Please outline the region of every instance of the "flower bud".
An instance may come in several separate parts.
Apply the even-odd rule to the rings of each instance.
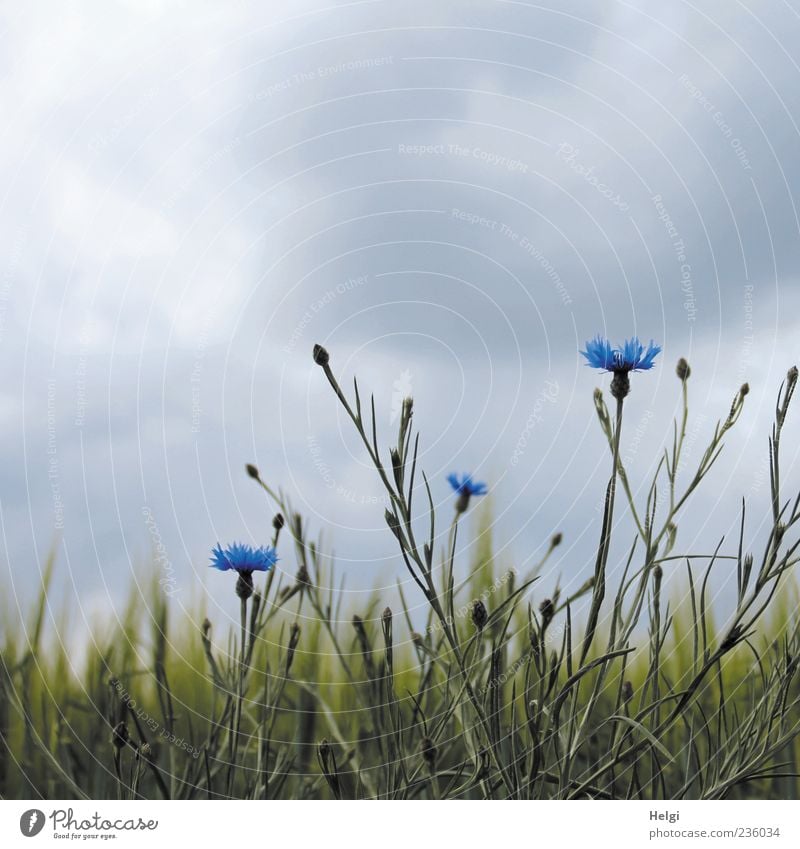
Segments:
[[[681,356],[676,366],[676,373],[679,379],[684,383],[691,376],[691,369],[686,359]]]
[[[485,604],[480,600],[474,600],[471,611],[471,618],[473,623],[479,631],[482,631],[488,620],[488,613]]]
[[[255,480],[259,480],[260,476],[258,468],[254,465],[248,463],[245,468],[248,475]]]
[[[382,627],[384,638],[387,643],[391,643],[392,639],[392,629],[393,615],[391,609],[387,605],[382,614]]]
[[[293,623],[291,627],[287,649],[286,664],[286,673],[288,674],[291,668],[294,659],[295,651],[299,642],[301,630],[297,623]]]
[[[328,366],[329,361],[329,355],[326,349],[322,346],[318,344],[315,344],[313,350],[313,359],[316,364],[322,367]]]
[[[544,631],[552,620],[555,612],[553,602],[550,598],[546,598],[539,604],[539,610],[542,620],[542,630]]]

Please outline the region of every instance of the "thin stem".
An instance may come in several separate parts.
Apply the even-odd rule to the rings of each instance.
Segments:
[[[601,537],[596,560],[592,600],[588,618],[587,629],[581,654],[581,665],[585,662],[594,637],[600,610],[605,594],[605,576],[610,544],[619,456],[619,452],[623,407],[623,397],[619,397],[617,401],[616,418],[613,447],[612,472],[607,489],[605,507],[601,532]]]
[[[244,696],[244,686],[246,659],[247,655],[246,636],[247,602],[246,598],[242,598],[240,608],[241,642],[241,647],[239,661],[239,672],[236,702],[235,706],[228,778],[228,796],[232,795],[241,726],[242,707]]]

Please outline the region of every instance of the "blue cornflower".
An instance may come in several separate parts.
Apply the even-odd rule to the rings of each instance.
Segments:
[[[599,335],[586,343],[586,350],[579,352],[586,358],[588,366],[614,373],[615,377],[611,387],[612,394],[619,400],[627,395],[629,390],[629,372],[634,371],[650,370],[653,366],[655,358],[662,349],[651,340],[646,350],[636,336],[624,342],[621,346],[614,348],[608,340]]]
[[[248,545],[234,543],[224,550],[218,545],[212,550],[211,567],[224,571],[232,569],[238,571],[268,571],[274,566],[278,559],[276,551],[273,547],[264,547],[254,548]]]
[[[473,481],[471,474],[464,474],[460,476],[456,473],[452,473],[446,478],[453,489],[459,496],[456,502],[456,511],[460,513],[465,511],[469,504],[470,497],[474,495],[479,496],[487,493],[487,485],[482,482]]]
[[[653,366],[655,357],[663,350],[651,340],[646,352],[643,345],[639,341],[638,337],[633,337],[617,348],[613,348],[608,340],[598,335],[595,339],[586,342],[586,350],[580,352],[587,360],[588,366],[612,372],[648,370]]]
[[[253,580],[252,575],[254,571],[270,571],[278,560],[276,549],[270,546],[255,548],[244,544],[234,543],[224,549],[218,544],[212,551],[210,567],[223,571],[235,570],[239,576],[236,587],[237,594],[243,599],[249,598],[253,591]]]

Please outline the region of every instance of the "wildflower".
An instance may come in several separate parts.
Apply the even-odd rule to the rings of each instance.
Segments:
[[[632,683],[628,679],[623,683],[622,692],[622,700],[624,704],[628,703],[632,700],[634,693],[633,687]]]
[[[278,558],[274,547],[261,547],[255,548],[242,544],[234,543],[224,550],[218,544],[212,551],[212,556],[210,566],[222,571],[235,570],[239,576],[236,586],[236,592],[244,601],[253,594],[253,580],[252,576],[254,571],[268,571],[274,566]]]
[[[453,489],[459,496],[456,502],[456,513],[463,513],[468,508],[470,497],[474,495],[478,496],[486,494],[487,488],[486,483],[473,481],[471,474],[464,474],[460,476],[456,473],[452,473],[446,478]]]
[[[258,469],[255,465],[247,463],[245,467],[247,474],[252,478],[256,480],[260,480],[260,474]]]
[[[595,339],[589,340],[586,344],[586,350],[580,352],[586,359],[589,366],[614,373],[614,378],[611,385],[612,395],[619,401],[629,393],[629,372],[647,370],[653,367],[655,358],[662,349],[651,341],[646,350],[635,335],[615,349],[608,340],[598,335]]]

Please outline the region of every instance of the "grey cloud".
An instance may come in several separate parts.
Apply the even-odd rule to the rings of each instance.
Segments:
[[[381,429],[389,435],[395,383],[410,382],[436,499],[448,510],[444,474],[454,468],[473,470],[493,483],[494,538],[503,558],[526,561],[558,526],[572,545],[557,566],[569,580],[581,580],[591,556],[608,459],[592,414],[591,391],[602,380],[583,367],[576,351],[594,332],[654,337],[666,347],[658,370],[636,380],[626,431],[647,423],[631,458],[633,478],[642,486],[669,431],[676,396],[674,361],[685,353],[693,362],[699,442],[745,377],[754,383],[747,416],[699,509],[686,517],[681,541],[703,543],[729,529],[741,491],[763,498],[758,476],[776,384],[796,356],[797,195],[797,17],[781,3],[701,7],[562,4],[558,13],[514,3],[340,4],[333,10],[234,5],[223,14],[213,9],[86,8],[85,16],[59,12],[66,36],[49,58],[40,24],[22,15],[8,29],[19,74],[0,93],[20,132],[8,135],[3,167],[9,188],[0,219],[11,238],[0,260],[4,391],[10,399],[2,496],[10,563],[28,562],[54,540],[54,494],[47,473],[47,381],[54,381],[59,400],[53,416],[65,513],[62,553],[77,587],[95,591],[104,572],[134,576],[152,541],[141,511],[151,509],[187,594],[203,571],[207,548],[219,538],[263,536],[270,511],[240,469],[254,459],[321,524],[327,525],[355,590],[392,576],[397,563],[383,532],[379,489],[308,353],[314,342],[325,341],[338,371],[375,391]],[[548,381],[559,388],[554,400],[539,401]],[[791,454],[786,487],[797,480]]]

